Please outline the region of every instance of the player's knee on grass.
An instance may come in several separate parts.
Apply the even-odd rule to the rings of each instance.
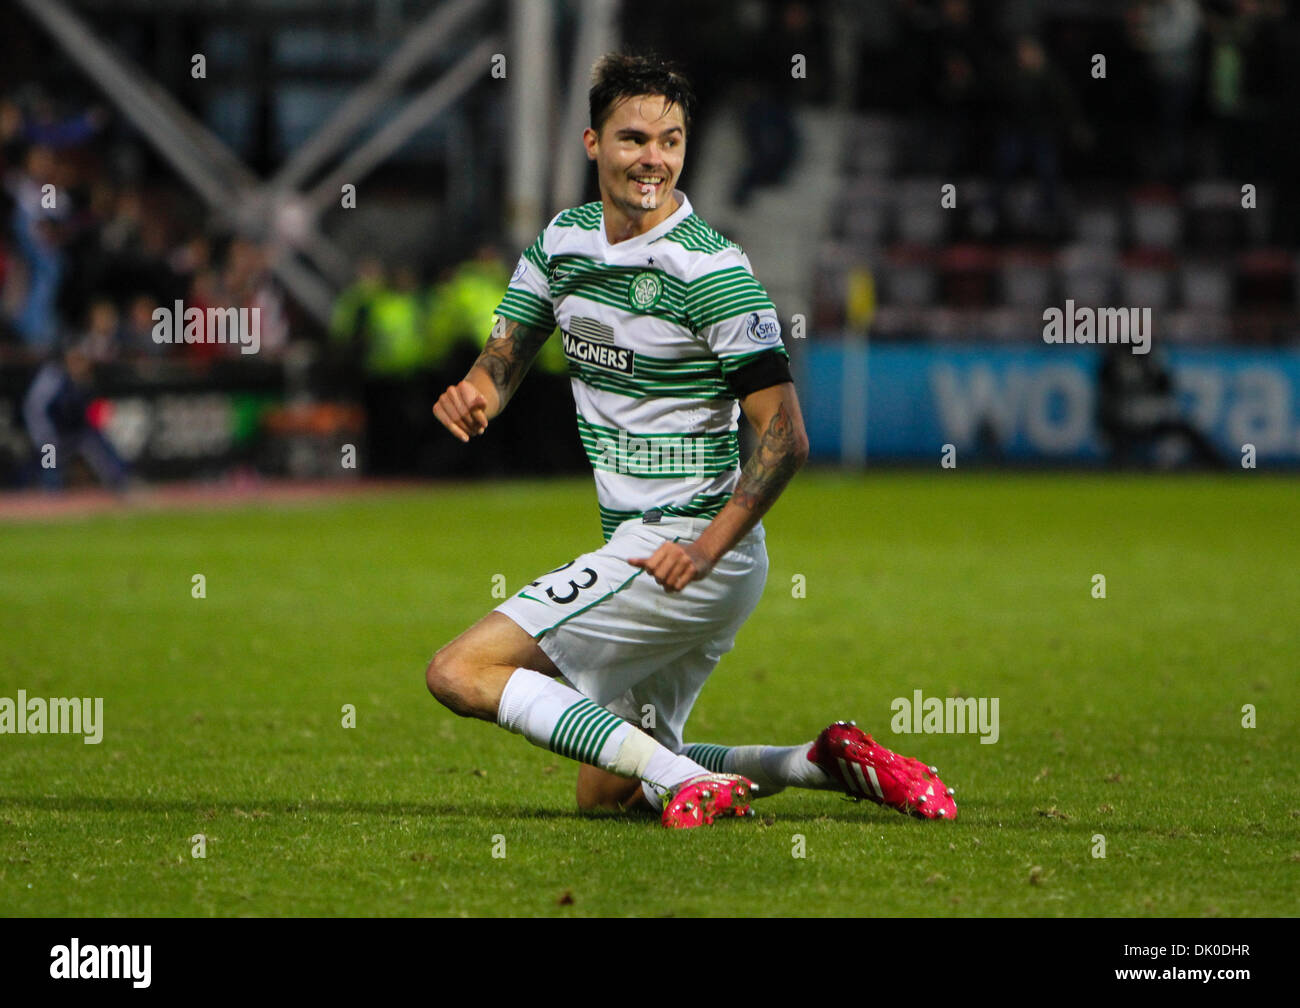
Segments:
[[[457,715],[466,717],[495,718],[495,706],[486,711],[480,683],[482,671],[453,644],[441,648],[426,666],[426,684],[431,694],[441,703]]]
[[[580,766],[577,784],[577,805],[580,811],[608,810],[613,811],[633,811],[650,810],[641,790],[640,779],[621,777],[585,764]]]
[[[426,667],[426,685],[432,696],[445,706],[455,710],[453,703],[455,680],[454,665],[443,648],[433,656]]]
[[[439,650],[426,667],[426,684],[430,692],[439,702],[458,715],[495,722],[505,686],[518,667],[523,667],[513,654],[502,655],[484,647],[478,642],[463,635]]]
[[[506,616],[494,611],[436,652],[426,669],[426,686],[437,700],[456,714],[495,721],[504,687],[517,668],[528,668],[549,676],[558,675],[558,670],[532,637]]]

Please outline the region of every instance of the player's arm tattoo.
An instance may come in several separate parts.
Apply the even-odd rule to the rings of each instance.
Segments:
[[[733,501],[751,511],[765,512],[778,497],[806,459],[807,451],[786,409],[785,403],[780,403],[771,417],[756,449],[743,467],[736,489],[731,497]]]
[[[490,378],[497,390],[503,407],[518,387],[534,358],[552,331],[527,326],[521,323],[498,316],[487,344],[476,363]]]

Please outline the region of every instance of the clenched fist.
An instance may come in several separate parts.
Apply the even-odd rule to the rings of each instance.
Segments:
[[[463,442],[468,442],[470,437],[483,434],[488,424],[487,403],[481,391],[470,380],[463,380],[459,384],[450,386],[443,393],[433,407],[434,416],[453,434]]]

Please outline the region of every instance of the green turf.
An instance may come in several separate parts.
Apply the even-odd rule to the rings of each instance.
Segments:
[[[837,717],[853,717],[891,746],[934,763],[958,790],[959,821],[926,823],[820,792],[788,791],[757,804],[758,818],[695,831],[665,832],[648,820],[573,812],[574,766],[484,723],[458,720],[426,695],[422,669],[431,652],[493,606],[493,574],[512,590],[599,541],[590,480],[446,488],[293,507],[128,515],[0,527],[0,696],[103,696],[106,729],[98,747],[68,736],[0,735],[0,915],[1295,915],[1300,864],[1297,722],[1300,588],[1296,482],[1249,473],[1215,478],[884,473],[866,478],[803,473],[767,520],[771,569],[765,597],[701,697],[687,731],[689,741],[797,743]],[[1000,740],[982,745],[976,735],[894,736],[889,703],[919,688],[927,696],[999,697]],[[207,859],[191,857],[191,836],[206,835]],[[191,598],[192,574],[206,576],[207,598]],[[341,727],[342,705],[356,705],[356,728]],[[1095,573],[1106,575],[1106,599],[1091,596]],[[1257,727],[1241,726],[1246,703],[1257,707]],[[1093,858],[1094,834],[1105,835],[1106,859]],[[807,597],[792,597],[793,576],[804,575]],[[795,835],[804,837],[806,858],[792,857]]]

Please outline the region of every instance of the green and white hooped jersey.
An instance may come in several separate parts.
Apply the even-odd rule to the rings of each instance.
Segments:
[[[694,214],[684,192],[674,192],[681,206],[652,231],[613,245],[607,241],[600,201],[560,212],[521,257],[496,315],[538,328],[559,327],[570,372],[580,436],[594,470],[603,532],[607,541],[619,523],[656,509],[666,516],[714,517],[730,497],[739,477],[738,400],[727,378],[762,355],[776,353],[788,361],[774,304],[753,275],[747,255]]]

